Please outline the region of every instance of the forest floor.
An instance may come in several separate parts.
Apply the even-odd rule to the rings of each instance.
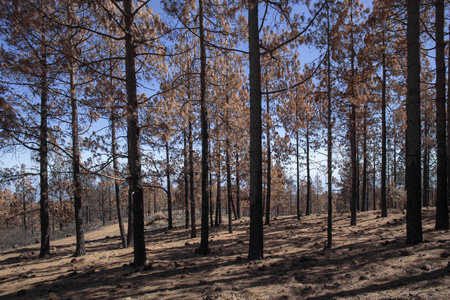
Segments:
[[[333,249],[326,249],[326,215],[302,216],[300,222],[291,216],[273,218],[271,226],[265,226],[265,259],[257,261],[247,262],[249,219],[234,221],[234,234],[229,234],[225,225],[210,230],[210,255],[202,256],[195,253],[200,238],[191,239],[189,230],[179,227],[167,232],[164,221],[158,221],[151,226],[147,226],[146,237],[147,258],[152,262],[152,269],[136,273],[130,265],[133,259],[132,249],[121,249],[117,225],[111,225],[85,235],[87,255],[79,258],[72,257],[75,247],[75,237],[52,241],[52,255],[47,258],[38,258],[39,244],[0,252],[0,299],[340,299],[450,299],[450,231],[434,231],[434,209],[424,209],[423,214],[424,243],[414,246],[405,245],[406,228],[405,213],[390,211],[389,218],[379,218],[379,212],[367,212],[358,214],[358,225],[350,227],[348,214],[334,217]]]

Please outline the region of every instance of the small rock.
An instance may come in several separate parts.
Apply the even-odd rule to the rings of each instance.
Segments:
[[[432,270],[432,266],[428,264],[426,264],[422,266],[421,269],[427,271],[428,271]]]
[[[364,280],[369,280],[369,277],[365,276],[367,275],[363,275],[361,276],[360,276],[359,280],[363,281]]]
[[[259,271],[266,271],[267,270],[267,266],[265,265],[263,265],[259,267],[258,270]]]
[[[236,262],[240,262],[244,259],[240,256],[237,256],[235,260]]]
[[[400,252],[400,256],[407,256],[411,255],[411,252],[407,250],[403,250]]]
[[[239,244],[243,244],[244,242],[241,240],[239,240],[235,243]]]
[[[174,265],[176,268],[181,267],[181,263],[180,265],[179,263],[175,261],[174,264]]]
[[[15,249],[19,248],[19,245],[13,245],[13,249]]]
[[[49,299],[58,299],[58,297],[54,292],[50,292],[52,293],[49,293],[48,298]]]
[[[185,246],[187,246],[191,245],[188,241],[187,243],[186,241]]]

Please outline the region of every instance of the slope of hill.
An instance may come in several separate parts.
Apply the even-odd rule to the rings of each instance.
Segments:
[[[36,245],[0,252],[0,299],[7,299],[251,299],[340,299],[344,298],[377,299],[450,299],[450,233],[446,231],[433,231],[434,209],[423,210],[424,244],[409,246],[405,244],[405,215],[401,212],[390,212],[390,217],[383,219],[378,217],[379,212],[366,212],[358,215],[358,226],[349,227],[350,220],[347,215],[337,215],[334,220],[334,247],[326,250],[326,215],[304,216],[300,222],[292,217],[273,218],[271,227],[265,227],[265,258],[259,261],[247,262],[249,220],[234,221],[234,234],[228,234],[226,226],[211,229],[210,238],[211,254],[203,257],[194,253],[200,239],[190,239],[188,230],[178,227],[169,232],[164,231],[164,221],[158,221],[146,230],[147,255],[153,267],[148,271],[136,272],[129,265],[133,258],[132,249],[121,249],[117,225],[112,225],[86,234],[86,256],[79,258],[70,257],[75,249],[75,237],[62,239],[52,243],[52,257],[41,259],[37,258],[39,250]]]

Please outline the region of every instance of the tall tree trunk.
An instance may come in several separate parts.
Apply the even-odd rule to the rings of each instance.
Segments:
[[[172,205],[172,203],[171,184],[170,175],[170,160],[169,143],[167,139],[165,147],[166,149],[166,168],[167,188],[167,199],[168,219],[168,230],[174,229],[173,228]]]
[[[425,208],[429,206],[429,155],[430,157],[429,151],[429,147],[426,143],[423,148],[423,168],[422,173],[423,171],[422,190],[422,204]],[[424,137],[428,136],[429,128],[427,119],[425,119],[424,122]]]
[[[49,207],[48,175],[48,127],[47,123],[48,113],[48,97],[49,99],[48,90],[47,58],[45,41],[44,39],[41,49],[42,54],[41,63],[41,80],[40,84],[41,92],[41,106],[40,143],[39,151],[40,173],[40,214],[41,236],[40,252],[39,257],[45,257],[50,255],[50,230]]]
[[[263,214],[262,205],[262,143],[261,139],[262,135],[261,108],[261,73],[260,56],[259,41],[258,0],[249,0],[248,4],[249,56],[250,78],[249,82],[250,88],[250,234],[249,251],[248,260],[263,259],[263,225],[262,218]]]
[[[351,218],[351,226],[356,226],[357,202],[357,167],[356,154],[357,150],[356,139],[356,103],[354,87],[355,69],[355,55],[354,50],[353,25],[353,1],[351,1],[351,10],[350,14],[351,20],[351,50],[350,48],[351,56],[351,96],[351,105],[350,128],[350,137],[351,159],[351,198],[350,202]]]
[[[215,226],[218,227],[221,223],[222,225],[222,212],[221,185],[221,166],[220,145],[220,141],[219,130],[218,129],[217,134],[217,175],[216,173],[217,181],[216,207]]]
[[[127,247],[131,247],[134,241],[134,236],[133,231],[134,233],[133,226],[133,200],[132,193],[130,185],[130,180],[128,180],[129,187],[128,192],[128,220],[127,239]]]
[[[376,210],[376,161],[375,152],[373,155],[373,210]]]
[[[447,193],[447,165],[446,132],[445,96],[445,52],[444,29],[444,0],[435,0],[436,14],[436,120],[437,156],[437,178],[436,201],[436,218],[435,229],[440,230],[449,230],[449,217]]]
[[[80,174],[80,153],[79,149],[78,116],[78,107],[76,97],[75,74],[75,67],[71,61],[70,70],[70,90],[72,114],[72,158],[73,176],[74,198],[75,217],[76,229],[76,249],[74,255],[76,257],[85,255],[85,246],[82,211],[82,188]]]
[[[310,151],[309,130],[309,119],[307,116],[306,121],[306,158],[307,178],[307,183],[306,204],[306,215],[310,215],[311,213],[311,183],[310,162]]]
[[[188,158],[187,151],[188,153],[187,144],[187,135],[185,130],[183,131],[184,137],[184,146],[183,150],[184,162],[184,188],[185,208],[185,229],[189,229],[189,197],[188,176]]]
[[[326,1],[327,9],[327,174],[328,200],[327,231],[327,248],[332,248],[332,211],[333,213],[332,204],[332,131],[331,116],[332,112],[331,99],[331,43],[330,20],[330,15],[329,0]],[[298,162],[297,164],[297,173],[298,171]]]
[[[135,59],[136,55],[133,37],[133,32],[134,16],[132,6],[132,0],[124,0],[125,38],[125,51],[126,79],[127,103],[127,127],[128,155],[128,162],[130,174],[130,187],[133,200],[133,225],[134,247],[134,267],[139,270],[144,268],[146,261],[146,251],[145,246],[144,223],[143,190],[141,168],[140,137],[138,102],[136,92],[136,80]]]
[[[364,103],[363,120],[363,176],[362,191],[361,212],[365,212],[367,208],[367,201],[366,197],[367,193],[367,105],[368,104]]]
[[[239,154],[237,146],[236,148],[236,204],[237,218],[240,219],[241,217],[240,190],[240,181],[239,162]]]
[[[406,110],[407,118],[406,141],[406,179],[407,201],[407,235],[406,240],[407,244],[415,245],[423,242],[422,227],[421,204],[421,149],[420,94],[420,0],[409,0],[407,6],[407,64],[407,89]]]
[[[116,128],[116,114],[113,106],[111,113],[111,146],[113,161],[113,167],[115,180],[114,181],[115,193],[116,205],[120,234],[123,248],[127,248],[122,212],[120,201],[120,182],[118,179],[119,175],[117,155],[117,151]]]
[[[267,93],[266,97],[267,115],[267,171],[267,183],[266,202],[266,206],[265,225],[270,225],[270,221],[271,199],[271,150],[270,129],[270,111],[269,96]],[[266,90],[268,93],[267,80],[266,82]]]
[[[209,141],[208,130],[208,122],[206,98],[206,53],[203,22],[203,0],[199,0],[199,27],[200,49],[200,86],[201,126],[202,154],[201,158],[202,172],[202,180],[201,178],[202,185],[201,189],[202,201],[201,224],[201,238],[200,245],[198,249],[199,254],[207,254],[209,251],[208,245],[209,239],[209,186],[208,176],[209,160],[208,145]]]
[[[227,103],[226,112],[226,159],[227,181],[227,187],[228,209],[228,224],[229,234],[233,233],[232,222],[232,208],[233,204],[232,193],[231,168],[230,159],[230,144],[229,137],[230,133],[229,118],[229,97],[227,94],[226,99]]]
[[[383,48],[382,61],[382,149],[381,182],[381,198],[380,202],[381,210],[381,217],[387,217],[386,182],[386,167],[387,139],[386,134],[387,136],[386,129],[386,63],[385,54]],[[384,45],[384,38],[383,43]]]
[[[296,186],[296,202],[297,214],[297,218],[299,221],[301,217],[300,206],[300,181],[299,162],[299,134],[297,129],[296,134],[296,181],[297,179]]]
[[[194,186],[194,168],[193,163],[194,165],[193,158],[193,143],[192,124],[191,115],[189,115],[189,127],[188,131],[189,151],[189,187],[190,197],[191,219],[191,238],[195,238],[196,236],[196,222],[195,209]]]

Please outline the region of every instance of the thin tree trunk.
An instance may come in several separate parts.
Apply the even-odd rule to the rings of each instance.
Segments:
[[[354,86],[355,68],[354,64],[355,56],[354,51],[353,26],[353,1],[351,1],[351,13],[350,11],[351,17],[351,69],[351,95],[352,99],[351,104],[350,129],[350,137],[351,159],[351,199],[350,203],[351,217],[351,221],[350,226],[356,226],[357,200],[357,186],[356,147],[356,110]]]
[[[381,209],[381,217],[387,217],[386,184],[386,167],[387,161],[386,157],[387,149],[386,151],[387,146],[386,129],[386,67],[385,54],[383,49],[382,60],[382,154],[381,177],[381,199],[380,203]]]
[[[373,155],[373,209],[375,212],[376,208],[376,161],[375,152]]]
[[[296,134],[296,181],[297,179],[296,186],[296,202],[297,214],[297,218],[299,221],[301,217],[300,206],[300,181],[299,162],[299,134],[297,129]]]
[[[215,226],[218,227],[221,223],[222,225],[222,214],[221,209],[222,211],[221,186],[221,166],[220,161],[221,163],[220,150],[220,136],[218,134],[217,138],[217,165],[218,163],[217,170],[217,186],[216,207]],[[219,131],[216,133],[219,134]]]
[[[231,216],[233,203],[232,194],[231,169],[230,158],[230,146],[229,137],[230,133],[229,118],[229,98],[227,94],[226,99],[227,103],[226,112],[226,159],[227,181],[227,187],[228,209],[228,224],[229,234],[233,233],[232,222],[232,214]]]
[[[166,151],[166,168],[167,188],[167,198],[168,218],[168,230],[174,229],[173,228],[172,205],[171,183],[170,176],[170,160],[169,143],[167,140],[165,145]]]
[[[259,41],[258,0],[249,0],[248,7],[249,52],[250,84],[250,234],[249,251],[248,260],[263,259],[263,225],[262,218],[263,214],[262,205],[262,144],[261,140],[262,134],[261,109],[261,73],[260,56]]]
[[[195,209],[194,186],[194,177],[193,154],[193,143],[192,126],[191,115],[189,115],[189,127],[188,131],[189,151],[189,188],[190,194],[191,222],[191,238],[195,238],[196,236],[196,224]]]
[[[423,148],[423,168],[422,170],[423,174],[423,178],[422,183],[423,181],[422,194],[422,204],[425,208],[429,206],[429,154],[429,147],[426,143]],[[424,121],[424,136],[426,137],[428,134],[428,122],[426,118]]]
[[[184,146],[183,150],[184,162],[184,188],[185,208],[185,229],[189,229],[189,197],[188,176],[188,164],[187,151],[188,153],[187,146],[187,136],[186,131],[183,131],[184,137]]]
[[[306,215],[310,215],[311,213],[311,183],[310,162],[310,151],[309,130],[309,119],[307,116],[306,123],[306,158],[307,178],[307,183],[306,204]]]
[[[332,132],[331,115],[332,111],[331,100],[331,43],[330,20],[330,15],[329,0],[326,1],[327,9],[327,172],[328,202],[327,231],[327,248],[332,248],[332,215],[333,211],[332,206]],[[298,162],[297,167],[298,169]]]
[[[71,62],[70,69],[70,90],[72,113],[72,159],[73,175],[74,197],[75,212],[76,234],[76,249],[74,255],[76,257],[85,255],[85,246],[82,211],[82,188],[80,174],[80,153],[79,149],[78,116],[78,107],[76,97],[75,74],[75,68]]]
[[[238,149],[236,146],[236,204],[237,218],[240,219],[241,217],[240,194],[240,181],[239,162],[239,156]]]
[[[449,230],[449,217],[447,193],[447,165],[446,132],[445,95],[445,52],[444,29],[444,0],[438,0],[435,2],[436,12],[436,121],[437,157],[437,177],[436,200],[436,218],[435,229],[440,230]]]
[[[122,214],[122,210],[120,202],[120,183],[118,179],[119,173],[118,167],[117,152],[116,128],[116,115],[113,107],[111,113],[111,142],[113,161],[113,167],[115,179],[114,181],[115,191],[116,206],[117,210],[118,219],[120,234],[123,248],[127,248],[126,238],[125,235],[123,219]]]
[[[363,177],[362,190],[362,194],[361,211],[364,212],[367,210],[367,197],[366,199],[367,191],[367,105],[365,102],[364,106],[363,127]]]
[[[201,224],[201,238],[200,245],[198,249],[198,254],[207,254],[209,251],[208,245],[209,239],[209,186],[208,176],[209,160],[208,145],[209,141],[208,124],[206,97],[206,53],[203,22],[203,0],[199,0],[199,27],[200,49],[200,86],[201,126],[202,153],[201,157],[202,173],[201,181],[202,185],[201,190],[202,199]]]
[[[134,17],[131,0],[124,0],[125,40],[126,89],[127,93],[127,127],[128,155],[128,162],[130,173],[130,187],[133,200],[133,226],[134,248],[134,267],[139,270],[144,268],[146,261],[146,256],[144,226],[143,187],[141,169],[140,136],[138,104],[136,92],[136,79],[135,60],[136,54],[132,32],[133,32]]]
[[[271,199],[271,150],[270,129],[270,109],[269,96],[267,93],[266,97],[267,115],[267,171],[267,183],[266,202],[266,206],[265,225],[270,225],[270,221]],[[267,82],[266,80],[266,91],[268,91]]]
[[[407,235],[406,240],[407,244],[415,245],[423,242],[422,227],[421,204],[421,149],[420,94],[420,0],[409,0],[407,4],[407,60],[408,64],[407,69],[407,87],[406,110],[407,118],[406,141],[406,179],[407,201]]]
[[[40,116],[41,114],[40,135],[39,159],[40,167],[40,214],[41,236],[40,252],[39,257],[45,257],[50,255],[50,231],[48,181],[48,127],[47,123],[48,113],[48,97],[47,62],[47,55],[46,53],[45,38],[41,48],[42,55],[41,62],[41,81],[40,85],[41,91],[41,109]]]

